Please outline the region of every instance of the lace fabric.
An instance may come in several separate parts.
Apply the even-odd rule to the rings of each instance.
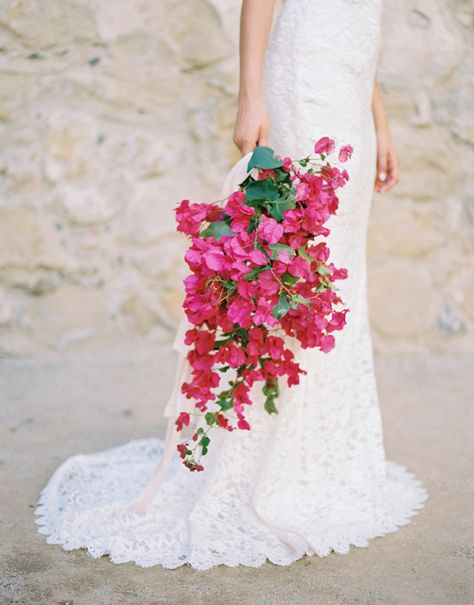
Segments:
[[[119,447],[97,454],[72,456],[56,470],[42,494],[37,511],[41,534],[48,534],[47,543],[60,545],[66,550],[85,548],[90,556],[97,558],[107,554],[114,563],[134,562],[143,567],[158,565],[172,569],[187,563],[202,571],[219,564],[258,567],[268,560],[277,565],[287,565],[307,554],[325,556],[332,551],[347,555],[351,545],[367,548],[369,539],[395,531],[407,523],[425,499],[425,492],[420,483],[402,466],[387,461],[384,475],[378,482],[342,487],[333,492],[329,485],[318,491],[318,483],[309,478],[294,491],[291,483],[282,495],[276,525],[268,524],[267,514],[255,507],[255,477],[263,474],[255,457],[238,469],[237,477],[220,475],[222,480],[216,480],[217,467],[229,472],[229,456],[219,462],[214,455],[212,474],[191,474],[176,459],[152,506],[144,514],[126,513],[126,505],[144,486],[160,458],[162,447],[161,439],[132,440]],[[338,475],[338,484],[344,479]]]
[[[282,387],[278,414],[270,416],[263,410],[258,384],[252,393],[255,403],[248,416],[252,431],[215,432],[203,473],[190,473],[176,456],[151,505],[144,514],[127,512],[127,506],[140,493],[156,467],[164,448],[162,439],[134,440],[111,450],[69,458],[55,472],[41,494],[37,510],[39,529],[51,544],[59,544],[66,550],[84,548],[93,558],[107,555],[116,563],[132,561],[143,567],[158,565],[172,569],[187,563],[201,571],[217,565],[258,567],[267,561],[286,566],[305,555],[327,556],[331,551],[346,555],[352,546],[367,547],[370,539],[390,533],[410,522],[429,496],[420,481],[402,465],[386,460],[374,369],[367,303],[366,240],[375,171],[375,134],[370,106],[379,42],[380,0],[286,0],[272,33],[266,57],[264,87],[271,118],[270,143],[281,155],[305,156],[318,136],[329,135],[354,146],[354,155],[348,167],[352,178],[341,194],[339,212],[329,220],[331,257],[336,265],[349,268],[349,278],[340,283],[341,295],[350,309],[346,328],[336,336],[336,348],[328,354],[291,345],[302,367],[308,372],[297,387]]]

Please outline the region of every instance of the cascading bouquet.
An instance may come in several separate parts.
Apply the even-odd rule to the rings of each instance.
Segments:
[[[327,353],[336,345],[332,332],[344,328],[348,309],[340,308],[343,303],[334,286],[335,280],[347,278],[347,270],[328,262],[330,251],[324,240],[331,232],[324,225],[338,207],[337,189],[343,187],[349,178],[347,171],[330,164],[328,158],[335,150],[335,140],[323,136],[314,146],[314,154],[297,161],[278,157],[270,147],[257,146],[248,164],[248,176],[226,200],[214,203],[192,203],[184,199],[176,209],[177,229],[189,237],[192,243],[184,257],[192,273],[184,279],[185,295],[183,307],[189,321],[194,327],[185,333],[185,343],[190,347],[186,357],[192,369],[192,379],[181,386],[182,393],[195,402],[196,414],[205,420],[187,441],[176,447],[189,470],[202,471],[201,457],[207,453],[210,442],[209,431],[216,426],[228,431],[252,429],[245,416],[245,405],[251,405],[250,390],[256,382],[262,382],[265,409],[269,414],[278,413],[276,403],[279,393],[279,379],[286,378],[289,387],[299,384],[299,375],[306,373],[296,361],[283,336],[295,337],[303,348],[313,347]],[[176,420],[176,427],[179,432],[190,423],[190,413],[182,411]],[[344,146],[339,149],[338,160],[344,162],[351,157],[352,147]],[[221,373],[233,372],[225,388],[220,390]]]

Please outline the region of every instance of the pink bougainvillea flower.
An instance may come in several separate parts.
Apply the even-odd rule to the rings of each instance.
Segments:
[[[251,268],[243,261],[237,261],[232,264],[230,270],[230,276],[232,279],[237,281],[237,285],[241,285],[241,279],[245,275],[251,272]]]
[[[207,330],[202,330],[198,332],[198,333],[194,342],[197,352],[201,355],[205,353],[208,353],[213,350],[214,345],[215,341],[215,333],[208,332]]]
[[[269,336],[266,341],[266,347],[273,361],[274,360],[279,360],[283,356],[284,348],[284,342],[282,338],[273,336]]]
[[[195,370],[207,373],[209,373],[212,368],[214,364],[214,359],[212,355],[208,354],[208,352],[200,353],[196,350],[191,350],[188,359],[191,365]],[[204,377],[203,375],[203,379],[207,380],[208,376]]]
[[[233,388],[233,392],[234,398],[233,407],[234,411],[238,414],[243,414],[244,410],[244,405],[249,405],[252,403],[248,396],[249,390],[249,386],[243,383],[239,383],[238,385]]]
[[[214,345],[215,341],[215,333],[209,331],[204,329],[202,330],[198,330],[194,328],[186,331],[184,341],[186,345],[195,345],[195,348],[200,355],[207,353],[213,350]]]
[[[258,275],[257,280],[258,283],[261,288],[263,294],[270,296],[275,294],[279,291],[280,287],[277,279],[273,273],[268,270],[264,270]]]
[[[346,324],[346,315],[348,311],[346,308],[342,311],[338,311],[334,312],[331,318],[327,327],[327,331],[331,332],[335,330],[341,330]]]
[[[250,315],[254,309],[254,305],[249,301],[241,299],[235,299],[229,306],[227,312],[227,316],[229,320],[240,325],[241,327],[246,328],[250,327],[251,325]]]
[[[261,298],[258,302],[256,310],[252,318],[255,325],[266,324],[270,326],[277,325],[278,321],[272,314],[273,308],[275,303],[273,303],[263,298]]]
[[[231,225],[231,229],[235,232],[239,232],[245,230],[249,227],[251,218],[254,216],[255,212],[254,208],[245,204],[245,193],[241,191],[238,191],[233,193],[228,197],[227,202],[224,208],[225,213],[232,218]]]
[[[341,146],[338,157],[339,161],[344,163],[348,161],[347,160],[351,158],[353,153],[353,148],[351,145],[347,145],[342,147]]]
[[[319,244],[313,245],[307,247],[307,252],[312,258],[321,262],[325,262],[328,260],[330,251],[328,247],[325,242],[320,242]]]
[[[232,208],[236,208],[238,212],[241,212],[242,210],[241,206],[245,200],[246,196],[244,192],[240,190],[233,192],[229,195],[227,199],[227,203],[224,208],[227,214],[234,216],[233,211],[232,213]],[[247,206],[248,212],[252,211],[255,212],[253,208]]]
[[[275,178],[275,171],[272,169],[262,169],[257,171],[256,180],[264,180],[267,178]]]
[[[257,289],[257,283],[243,280],[240,280],[237,284],[237,291],[240,296],[245,299],[250,299],[255,297]]]
[[[283,214],[284,218],[283,222],[284,228],[286,233],[296,232],[301,229],[301,222],[304,215],[303,211],[299,208],[294,209],[290,209],[286,210]]]
[[[326,353],[330,351],[334,348],[335,344],[335,339],[333,335],[322,335],[320,339],[320,347],[322,351]]]
[[[296,185],[296,201],[300,201],[308,199],[310,189],[308,184],[304,182],[301,182]]]
[[[314,153],[319,154],[328,154],[333,151],[335,147],[335,140],[330,138],[326,136],[319,139],[315,144],[314,149]]]
[[[182,200],[179,205],[175,210],[175,213],[178,226],[178,230],[188,235],[194,235],[198,233],[203,220],[206,218],[207,210],[206,206],[203,204],[190,204],[189,200]]]
[[[184,425],[188,426],[190,422],[190,414],[186,412],[181,412],[177,418],[175,422],[178,431],[181,431]]]
[[[222,271],[225,265],[225,259],[224,252],[216,247],[203,254],[203,259],[207,266],[211,269],[215,271]]]
[[[240,415],[239,414],[239,419],[237,425],[239,429],[244,430],[250,430],[251,428],[248,422]]]
[[[288,271],[291,275],[299,277],[305,277],[308,273],[310,271],[310,267],[309,263],[305,259],[300,256],[296,256],[288,266]]]
[[[245,363],[246,359],[246,355],[242,349],[233,344],[228,347],[228,353],[227,362],[231,368],[237,368]]]
[[[277,222],[274,218],[262,215],[258,228],[258,236],[264,241],[269,244],[273,244],[279,242],[284,232],[284,228],[282,224]]]
[[[253,264],[261,266],[264,265],[268,264],[268,259],[266,255],[258,249],[253,249],[248,255],[248,256]]]
[[[224,250],[234,258],[237,259],[248,259],[248,253],[242,246],[240,241],[238,237],[232,237],[227,240],[224,244]]]
[[[228,429],[229,431],[229,422],[227,418],[221,413],[217,413],[216,416],[216,420],[218,425],[222,428]]]
[[[333,280],[346,279],[347,279],[348,275],[348,271],[346,268],[342,268],[338,269],[333,266],[331,262],[330,268],[332,272],[331,274]]]

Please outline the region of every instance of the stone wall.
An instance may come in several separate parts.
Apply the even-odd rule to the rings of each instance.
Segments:
[[[0,7],[0,162],[1,184],[0,215],[0,352],[6,355],[26,354],[47,348],[55,349],[120,336],[170,341],[179,313],[185,242],[174,234],[173,207],[184,196],[203,202],[217,197],[222,176],[238,155],[232,143],[237,71],[238,0],[129,0],[119,3],[108,0],[5,0]],[[403,177],[394,194],[375,197],[369,238],[371,315],[376,349],[384,351],[465,350],[474,339],[474,217],[472,168],[474,164],[473,51],[473,9],[471,0],[386,0],[380,74],[402,163]]]

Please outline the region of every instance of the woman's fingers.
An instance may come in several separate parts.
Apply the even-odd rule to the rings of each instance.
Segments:
[[[259,128],[255,136],[241,135],[237,134],[234,139],[234,142],[241,152],[244,155],[254,150],[257,145],[262,146],[268,146],[269,135],[269,131],[268,127],[264,125]]]
[[[384,187],[382,191],[389,191],[398,183],[400,175],[400,170],[398,158],[396,153],[394,149],[392,148],[389,153],[388,159],[389,171],[389,176],[387,182]]]
[[[389,191],[398,183],[400,174],[399,162],[397,154],[394,147],[390,143],[387,147],[383,146],[379,148],[377,162],[377,174],[375,184],[375,191],[382,193]]]
[[[259,146],[268,146],[269,138],[269,129],[267,125],[263,125],[260,130],[260,133],[258,143]]]
[[[400,174],[399,163],[397,155],[393,147],[387,151],[387,177],[385,181],[382,185],[380,190],[382,193],[386,192],[390,190],[398,183]]]
[[[387,181],[388,175],[388,154],[386,148],[379,148],[378,152],[377,161],[377,171],[375,183],[375,188],[377,192],[381,192],[384,185]]]
[[[235,144],[240,151],[244,155],[253,150],[257,143],[256,136],[251,136],[247,134],[241,133],[237,131],[233,139]]]
[[[256,142],[252,142],[251,140],[244,140],[238,147],[243,155],[245,155],[248,153],[253,151],[256,145]]]
[[[244,97],[239,102],[234,133],[234,142],[243,155],[253,151],[257,145],[268,145],[268,129],[269,121],[266,107],[262,99],[258,98],[249,99]]]
[[[254,149],[258,142],[259,128],[247,123],[244,123],[237,128],[236,128],[233,139],[235,144],[240,151],[244,155],[250,151]]]

